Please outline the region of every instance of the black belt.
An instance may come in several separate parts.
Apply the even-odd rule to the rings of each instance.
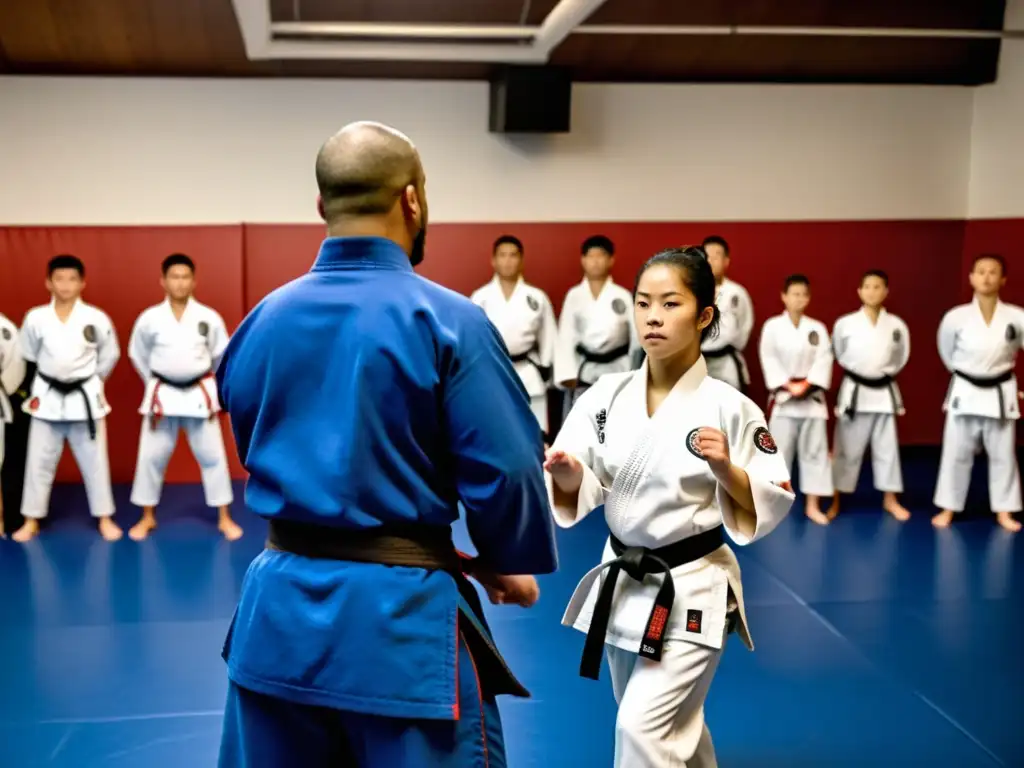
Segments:
[[[531,354],[538,351],[537,345],[523,353],[515,355],[508,355],[513,363],[528,362],[535,367],[545,383],[550,381],[553,369],[549,366],[542,366],[531,357]]]
[[[185,381],[172,379],[152,370],[151,375],[158,382],[154,389],[151,397],[150,414],[150,425],[154,430],[164,414],[158,396],[160,386],[165,385],[183,391],[187,391],[200,384],[204,380],[213,376],[213,371],[208,371],[192,379]],[[200,388],[209,411],[209,420],[213,421],[216,417],[213,402],[206,388]]]
[[[59,393],[63,397],[76,392],[80,393],[85,405],[88,426],[90,438],[94,440],[96,436],[96,429],[95,422],[88,396],[84,389],[84,384],[89,380],[88,378],[69,381],[64,381],[47,376],[37,369],[37,374],[40,379],[49,386],[50,389]]]
[[[445,571],[455,579],[462,597],[473,612],[459,627],[476,663],[484,696],[507,694],[527,698],[531,694],[515,677],[493,642],[478,594],[465,575],[464,569],[469,561],[456,550],[448,527],[419,525],[397,526],[383,526],[371,529],[352,529],[272,519],[268,524],[267,548],[311,558],[410,567]]]
[[[993,377],[978,377],[969,375],[958,370],[953,371],[954,375],[959,377],[967,381],[977,387],[987,389],[996,389],[998,396],[1000,415],[1001,420],[1006,418],[1005,405],[1005,401],[1001,385],[1011,380],[1014,376],[1014,371],[1011,369],[1003,374]]]
[[[579,395],[594,383],[582,380],[583,369],[589,364],[606,364],[611,363],[629,355],[631,346],[628,342],[606,352],[595,352],[586,348],[583,344],[577,344],[575,348],[576,353],[580,355],[582,359],[578,367],[575,386],[571,390],[563,415],[563,423],[568,414],[568,411]]]
[[[653,550],[643,547],[628,547],[612,535],[609,541],[616,558],[602,565],[608,572],[598,594],[586,639],[580,669],[580,675],[594,680],[598,679],[616,581],[620,572],[624,570],[629,577],[641,583],[645,575],[661,573],[665,576],[659,590],[640,645],[639,655],[657,661],[661,659],[664,631],[670,618],[675,596],[674,583],[671,574],[672,569],[700,559],[715,551],[724,543],[723,528],[719,525],[712,529]]]
[[[157,372],[153,371],[151,375],[162,384],[181,390],[188,390],[199,384],[205,379],[211,376],[212,372],[208,371],[192,379],[185,381],[175,380],[167,377]]]
[[[894,387],[895,378],[891,376],[871,377],[865,377],[846,369],[842,368],[846,377],[853,381],[853,386],[849,403],[845,411],[845,415],[852,419],[856,415],[859,387],[864,387],[875,389],[887,388],[891,399],[894,416],[898,413],[902,405]]]
[[[731,358],[735,366],[741,392],[747,395],[747,386],[744,379],[743,366],[739,351],[732,345],[728,345],[716,350],[702,350],[703,356],[707,359],[719,359],[727,356]]]

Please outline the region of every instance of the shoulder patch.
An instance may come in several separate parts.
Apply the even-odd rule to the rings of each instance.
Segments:
[[[696,457],[703,460],[704,457],[700,450],[698,441],[700,428],[692,430],[686,437],[686,446],[689,452]]]
[[[95,342],[96,338],[96,330],[94,325],[89,324],[84,327],[83,331],[83,335],[86,341],[90,343]]]
[[[1011,342],[1016,340],[1018,336],[1018,331],[1015,325],[1014,326],[1012,323],[1007,325],[1005,336],[1006,340]]]
[[[540,307],[538,300],[533,296],[527,296],[527,303],[529,307],[533,311],[537,311]]]
[[[619,315],[623,315],[626,311],[626,303],[620,298],[616,298],[612,301],[611,305],[614,312]]]
[[[820,336],[816,330],[812,330],[808,336],[808,340],[811,346],[816,346],[820,343]]]
[[[204,337],[208,335],[210,329],[208,323],[204,321],[198,322],[198,331],[200,335],[204,336]]]
[[[12,337],[11,331],[7,328],[2,328],[2,336],[5,341],[10,341]]]
[[[754,431],[753,439],[755,447],[760,451],[767,454],[775,454],[779,451],[777,445],[772,435],[766,427],[759,427]]]

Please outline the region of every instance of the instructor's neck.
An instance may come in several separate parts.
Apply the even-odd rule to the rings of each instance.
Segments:
[[[653,388],[660,391],[668,391],[690,370],[700,357],[701,351],[699,345],[694,349],[673,357],[664,359],[653,359],[648,357],[649,380]]]

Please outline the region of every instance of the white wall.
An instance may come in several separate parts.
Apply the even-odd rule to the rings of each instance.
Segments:
[[[971,138],[971,164],[969,206],[969,218],[1024,218],[1024,40],[1003,40],[997,82],[974,90],[974,111]],[[1024,30],[1024,0],[1009,0],[1003,24],[1006,29]]]
[[[513,140],[487,133],[487,85],[480,83],[402,82],[0,78],[0,224],[295,222],[315,221],[313,163],[319,144],[342,124],[355,119],[381,119],[407,132],[420,147],[427,169],[433,221],[766,220],[964,218],[968,209],[972,92],[967,88],[576,85],[571,135]]]

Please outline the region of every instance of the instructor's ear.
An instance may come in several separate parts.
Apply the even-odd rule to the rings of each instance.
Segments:
[[[326,221],[326,217],[322,197],[318,194],[316,202],[317,210],[318,214],[322,220]]]

